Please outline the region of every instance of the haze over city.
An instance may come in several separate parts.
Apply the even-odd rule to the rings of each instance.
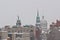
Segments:
[[[0,27],[2,27],[6,25],[15,25],[17,18],[17,16],[19,16],[21,21],[22,25],[29,24],[35,25],[36,20],[37,8],[39,11],[40,19],[41,19],[43,15],[48,22],[49,23],[50,23],[56,20],[56,19],[60,19],[60,0],[0,0]]]

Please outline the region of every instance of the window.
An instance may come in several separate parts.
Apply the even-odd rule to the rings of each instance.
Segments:
[[[8,34],[8,37],[10,37],[10,40],[12,40],[12,34]]]
[[[33,30],[30,30],[30,32],[33,32]]]
[[[19,34],[21,32],[22,34],[22,30],[18,31]]]
[[[10,33],[10,31],[7,32]]]
[[[16,34],[16,39],[18,37],[22,38],[22,34]]]

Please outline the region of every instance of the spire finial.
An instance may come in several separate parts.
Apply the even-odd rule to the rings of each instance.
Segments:
[[[39,12],[37,8],[37,16],[39,16]]]
[[[19,16],[17,16],[17,17],[19,21]]]

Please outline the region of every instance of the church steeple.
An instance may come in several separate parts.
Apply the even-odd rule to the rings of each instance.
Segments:
[[[16,26],[19,27],[21,26],[21,22],[19,18],[19,16],[17,16],[18,20],[17,18]]]
[[[37,9],[37,16],[39,16],[39,11]]]
[[[40,22],[39,11],[37,10],[36,22],[36,27],[40,27]]]

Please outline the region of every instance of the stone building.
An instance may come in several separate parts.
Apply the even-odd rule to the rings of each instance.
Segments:
[[[31,25],[25,25],[21,26],[21,20],[19,19],[19,15],[16,23],[17,24],[12,26],[12,27],[8,25],[7,24],[4,28],[4,31],[8,31],[7,32],[9,38],[7,39],[12,40],[46,40],[47,38],[46,33],[47,35],[47,22],[44,18],[44,17],[43,15],[42,20],[40,20],[39,13],[37,9],[36,23],[35,26]]]
[[[47,40],[47,20],[44,19],[44,17],[43,15],[41,21],[40,18],[38,10],[37,9],[37,13],[36,22],[36,29],[35,27],[36,31],[36,40]]]
[[[8,28],[5,29],[5,31],[8,31],[8,37],[10,37],[10,40],[34,40],[34,35],[35,31],[34,33],[35,29],[34,31],[34,26],[30,25],[27,25],[19,27],[14,27],[14,25],[11,29],[9,26],[4,26]]]
[[[34,26],[32,25],[27,25],[21,26],[21,21],[19,20],[19,16],[18,19],[16,23],[17,24],[11,27],[8,25],[5,26],[4,31],[7,31],[8,33],[8,37],[10,37],[10,40],[34,40]]]
[[[54,21],[50,26],[50,31],[48,35],[48,39],[46,40],[60,40],[60,21],[58,19],[55,24]]]
[[[47,20],[44,19],[44,16],[42,16],[42,18],[40,22],[40,25],[42,30],[41,34],[42,38],[42,40],[47,40],[47,33],[48,35],[47,28]]]
[[[0,40],[7,40],[8,36],[8,35],[7,31],[2,31],[4,30],[0,29]]]
[[[35,40],[41,40],[41,31],[40,20],[39,11],[37,10],[36,22],[35,33]]]

